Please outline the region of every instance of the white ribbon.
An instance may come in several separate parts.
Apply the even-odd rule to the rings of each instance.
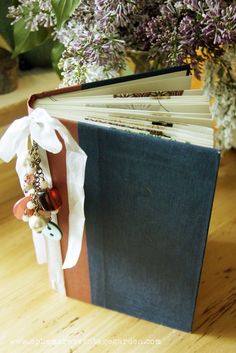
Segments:
[[[86,161],[87,157],[85,153],[79,146],[62,123],[58,120],[53,118],[43,109],[37,108],[28,115],[13,122],[2,137],[0,143],[0,158],[8,163],[16,154],[17,158],[16,168],[22,188],[23,190],[24,177],[26,173],[24,160],[28,150],[28,140],[29,136],[34,141],[43,149],[54,154],[59,153],[62,149],[62,145],[57,136],[57,131],[64,141],[66,149],[67,183],[69,210],[69,231],[68,246],[65,260],[62,269],[70,268],[76,265],[81,252],[82,240],[85,219],[84,214],[84,182]],[[40,254],[40,248],[37,253]]]

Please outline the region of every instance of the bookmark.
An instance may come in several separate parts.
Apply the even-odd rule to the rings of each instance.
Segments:
[[[85,217],[84,216],[84,189],[83,189],[85,173],[85,168],[87,156],[60,121],[51,117],[44,109],[38,108],[28,115],[13,122],[2,137],[0,143],[0,158],[8,163],[15,155],[17,156],[16,169],[20,181],[21,187],[25,195],[22,199],[17,202],[14,207],[14,213],[17,218],[27,221],[33,232],[34,241],[36,245],[36,252],[43,253],[44,251],[41,239],[42,233],[47,238],[59,240],[62,235],[60,229],[54,221],[55,215],[61,207],[61,201],[59,192],[56,188],[48,187],[41,164],[39,149],[42,150],[42,155],[46,156],[46,151],[56,154],[62,150],[62,144],[57,136],[57,132],[63,140],[65,145],[66,151],[67,183],[69,211],[69,223],[68,246],[65,260],[62,269],[74,267],[79,259],[81,249]],[[31,145],[28,151],[28,142],[30,138]],[[39,236],[39,241],[35,240],[35,234]]]

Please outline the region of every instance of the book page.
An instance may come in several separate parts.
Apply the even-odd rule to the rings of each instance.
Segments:
[[[77,122],[82,121],[91,124],[105,126],[109,128],[119,129],[131,131],[135,133],[142,133],[155,135],[161,138],[167,138],[182,142],[191,143],[213,148],[214,142],[214,131],[212,127],[212,118],[209,107],[209,102],[206,96],[204,96],[202,90],[189,90],[191,76],[178,75],[180,73],[174,73],[165,75],[140,79],[132,81],[106,85],[101,87],[97,87],[43,98],[35,102],[35,107],[45,108],[51,115],[57,118],[72,120]]]

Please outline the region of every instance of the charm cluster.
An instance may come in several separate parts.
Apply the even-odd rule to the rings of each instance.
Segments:
[[[40,165],[41,161],[38,150],[38,146],[34,141],[32,146],[24,160],[24,162],[26,169],[26,173],[24,179],[24,192],[25,196],[15,203],[13,209],[13,213],[16,218],[27,222],[32,230],[37,233],[41,233],[47,237],[57,240],[60,240],[62,236],[62,232],[58,226],[51,220],[53,214],[57,214],[62,204],[62,201],[59,192],[56,187],[49,188],[48,182],[45,179],[43,171]]]

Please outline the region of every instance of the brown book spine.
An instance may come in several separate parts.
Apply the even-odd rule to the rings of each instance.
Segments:
[[[47,153],[50,170],[53,183],[53,186],[57,187],[60,192],[63,203],[58,214],[58,223],[63,232],[63,237],[61,241],[61,246],[62,260],[64,261],[66,254],[68,242],[68,228],[69,210],[68,199],[67,184],[66,161],[66,150],[62,139],[58,136],[63,146],[62,151],[58,154]],[[86,231],[84,230],[82,247],[80,257],[77,263],[73,268],[64,270],[64,274],[66,293],[69,297],[84,301],[90,303],[91,301],[91,292],[89,268],[87,244],[86,235]],[[79,90],[80,86],[70,87],[61,89],[57,89],[53,91],[44,92],[37,94],[31,96],[28,101],[28,111],[31,112],[34,108],[34,102],[38,99],[50,96]],[[69,131],[76,141],[79,141],[77,123],[62,119],[60,120]]]

